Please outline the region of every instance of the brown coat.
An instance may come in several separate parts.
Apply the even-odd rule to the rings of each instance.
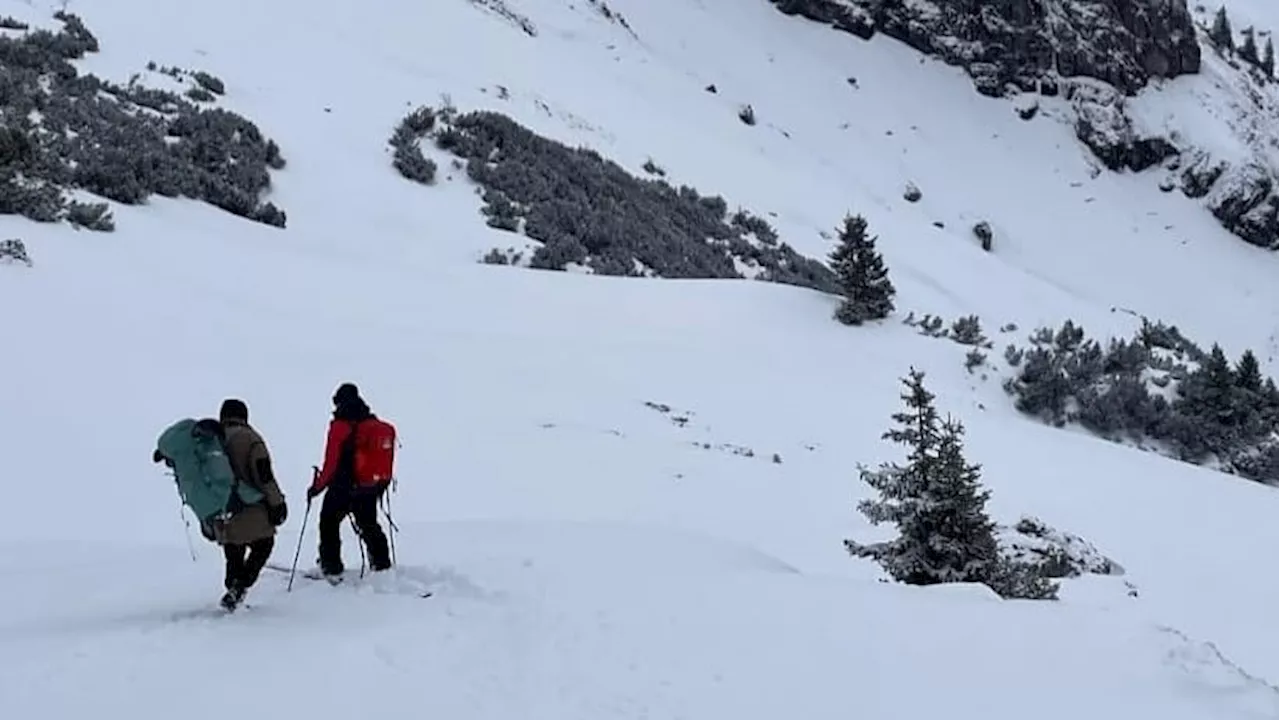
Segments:
[[[258,432],[241,420],[229,420],[224,423],[226,438],[225,444],[229,461],[237,479],[261,491],[265,496],[263,503],[249,506],[233,516],[222,526],[217,534],[220,544],[245,545],[258,540],[274,537],[275,531],[269,520],[267,507],[275,507],[285,502],[285,498],[271,472],[262,478],[259,471],[260,460],[270,461],[270,456],[265,442]]]

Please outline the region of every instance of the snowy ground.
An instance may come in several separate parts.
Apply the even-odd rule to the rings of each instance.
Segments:
[[[197,678],[219,677],[261,712],[323,718],[387,711],[462,718],[921,717],[945,711],[975,717],[1277,718],[1278,556],[1276,490],[1022,419],[997,385],[964,371],[961,346],[925,338],[897,322],[855,330],[832,322],[830,297],[762,283],[615,279],[477,265],[481,252],[512,240],[478,222],[476,198],[460,179],[422,189],[392,172],[384,142],[403,112],[447,92],[459,108],[495,107],[556,138],[588,144],[633,169],[652,156],[680,181],[773,217],[784,240],[815,256],[845,211],[863,212],[880,238],[905,313],[981,314],[990,336],[1007,321],[1026,329],[1072,317],[1094,332],[1127,332],[1134,319],[1112,307],[1144,311],[1236,353],[1251,346],[1275,376],[1276,257],[1231,238],[1203,209],[1131,175],[1089,177],[1086,153],[1058,123],[1021,122],[1008,104],[978,96],[963,76],[882,37],[867,44],[778,13],[766,4],[615,2],[640,40],[581,2],[508,2],[537,24],[537,39],[464,0],[310,4],[134,2],[110,9],[71,1],[104,45],[80,67],[122,79],[152,61],[206,68],[227,82],[227,100],[280,140],[290,166],[274,178],[290,227],[281,233],[184,200],[115,209],[118,232],[105,236],[0,217],[0,237],[23,236],[37,266],[0,268],[4,384],[0,436],[10,511],[0,529],[0,707],[26,717],[74,718],[89,713],[225,715],[221,698],[196,703]],[[242,616],[207,614],[221,588],[217,550],[201,542],[191,563],[171,482],[149,460],[155,435],[177,416],[214,413],[223,396],[242,396],[270,444],[292,505],[274,560],[288,563],[303,522],[302,490],[321,449],[333,387],[355,380],[378,412],[396,422],[404,439],[396,504],[401,575],[373,587],[330,588],[304,581],[288,595],[278,574],[265,575]],[[961,416],[1002,523],[1027,513],[1087,539],[1126,568],[1125,576],[1067,581],[1060,604],[1000,602],[979,587],[905,588],[880,583],[875,566],[848,558],[839,540],[877,535],[858,514],[855,464],[899,457],[878,439],[898,405],[898,379],[913,364],[926,370],[941,409]],[[44,21],[49,4],[0,0],[0,13]],[[968,232],[979,218],[996,228],[996,253],[982,253]],[[362,679],[332,691],[342,667],[360,668]],[[749,101],[761,123],[747,128],[735,115]],[[916,205],[900,199],[907,180],[925,191]],[[314,514],[302,558],[314,556]]]

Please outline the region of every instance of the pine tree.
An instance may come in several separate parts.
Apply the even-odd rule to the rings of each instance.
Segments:
[[[912,368],[909,377],[902,380],[907,389],[901,396],[908,409],[891,416],[900,425],[881,436],[910,448],[905,466],[886,462],[875,472],[860,466],[860,478],[880,493],[880,500],[863,500],[857,507],[873,524],[892,523],[897,526],[899,535],[889,542],[865,545],[846,539],[845,549],[855,556],[875,559],[896,580],[910,584],[924,585],[948,582],[982,582],[993,571],[999,556],[993,526],[984,510],[989,494],[979,486],[980,466],[966,462],[962,452],[963,426],[953,420],[940,421],[933,405],[934,395],[923,386],[923,373]]]
[[[1245,350],[1235,370],[1235,385],[1243,389],[1254,392],[1261,392],[1262,386],[1262,379],[1259,364],[1255,355],[1251,350]]]
[[[1236,379],[1224,352],[1216,342],[1212,347],[1209,356],[1200,368],[1188,380],[1193,381],[1190,389],[1188,409],[1208,420],[1217,419],[1223,422],[1232,416],[1233,390],[1236,384]]]
[[[1209,32],[1209,38],[1214,45],[1221,50],[1228,51],[1234,50],[1234,42],[1233,33],[1229,19],[1226,13],[1225,7],[1220,7],[1215,16],[1214,21]]]
[[[1272,38],[1268,36],[1264,45],[1260,66],[1266,74],[1268,78],[1274,78],[1276,70],[1276,64],[1275,47]]]
[[[835,312],[835,319],[847,325],[861,325],[864,321],[886,318],[894,309],[893,296],[897,293],[890,280],[882,257],[875,249],[876,237],[868,235],[866,219],[859,216],[846,216],[838,245],[829,256],[844,301]]]
[[[995,526],[984,509],[991,493],[981,486],[981,464],[967,462],[963,454],[963,424],[949,417],[942,424],[938,473],[932,491],[932,500],[923,513],[926,527],[934,530],[931,546],[934,572],[942,577],[942,582],[980,582],[986,579],[998,558],[998,548],[995,537]]]
[[[1246,62],[1257,67],[1260,63],[1259,55],[1255,37],[1254,29],[1251,27],[1242,31],[1244,40],[1239,50],[1240,57]]]
[[[1251,350],[1246,350],[1242,355],[1234,370],[1234,395],[1232,406],[1234,416],[1231,424],[1242,429],[1243,440],[1255,442],[1264,438],[1272,432],[1272,426],[1269,420],[1271,415],[1268,399],[1264,392],[1263,382],[1257,358]]]
[[[1173,428],[1174,439],[1182,448],[1181,455],[1184,460],[1197,461],[1208,453],[1220,453],[1232,446],[1239,439],[1234,427],[1239,418],[1235,404],[1239,398],[1235,375],[1221,347],[1215,343],[1207,357],[1203,360],[1200,367],[1178,384],[1177,397],[1172,406],[1177,418]]]
[[[1266,378],[1261,391],[1261,419],[1268,432],[1275,432],[1280,431],[1280,393],[1274,380],[1270,377]]]

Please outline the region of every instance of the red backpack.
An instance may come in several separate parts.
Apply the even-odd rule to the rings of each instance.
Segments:
[[[353,467],[354,482],[359,487],[370,487],[389,484],[394,476],[394,460],[397,437],[395,425],[376,417],[372,417],[355,424],[354,438]]]

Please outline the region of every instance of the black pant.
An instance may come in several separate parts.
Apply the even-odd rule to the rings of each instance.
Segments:
[[[227,544],[223,546],[225,562],[225,573],[224,586],[229,590],[235,588],[246,590],[255,584],[273,549],[274,537],[268,537],[246,545]]]
[[[362,492],[339,486],[331,486],[325,493],[319,516],[319,563],[322,571],[328,574],[340,574],[345,570],[341,554],[341,523],[350,513],[367,551],[370,568],[375,571],[384,570],[391,566],[387,537],[377,519],[377,505],[383,491]]]

